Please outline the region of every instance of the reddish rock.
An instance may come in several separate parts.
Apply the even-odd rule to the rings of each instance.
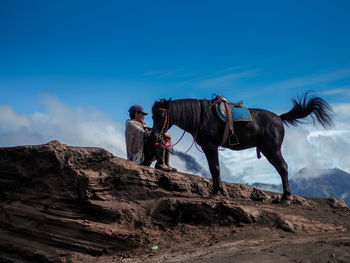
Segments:
[[[266,242],[276,235],[284,235],[286,239],[300,237],[315,237],[311,243],[321,241],[325,234],[336,236],[335,240],[339,240],[338,247],[348,246],[350,242],[349,234],[350,220],[349,210],[341,199],[325,199],[305,198],[294,196],[290,202],[282,204],[278,202],[280,195],[239,184],[224,183],[227,192],[225,197],[210,195],[211,180],[188,174],[171,172],[167,173],[147,167],[136,165],[124,159],[116,157],[101,148],[67,146],[56,141],[43,145],[0,148],[0,262],[170,262],[169,258],[180,258],[184,262],[192,262],[189,253],[203,256],[203,247],[208,251],[219,243],[223,247],[231,242]],[[223,253],[237,253],[227,248]],[[160,248],[155,251],[151,249],[156,245]]]

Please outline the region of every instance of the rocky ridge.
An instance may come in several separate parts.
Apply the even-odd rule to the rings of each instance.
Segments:
[[[264,191],[245,185],[224,183],[226,196],[214,196],[210,194],[211,180],[193,175],[173,172],[167,173],[147,167],[136,165],[124,159],[115,156],[101,148],[67,146],[57,141],[42,145],[0,148],[0,262],[198,262],[216,262],[204,259],[218,256],[215,251],[226,248],[227,256],[244,257],[243,250],[232,250],[243,244],[257,248],[257,241],[274,243],[276,239],[287,246],[292,240],[313,240],[308,242],[310,249],[322,240],[328,244],[322,248],[337,248],[337,254],[318,255],[330,262],[350,262],[350,253],[345,252],[350,248],[350,212],[343,200],[336,198],[322,199],[294,196],[289,203],[280,204],[280,194]],[[278,260],[289,259],[299,256],[286,248]],[[263,261],[265,250],[261,246],[259,251],[253,250]],[[311,256],[308,252],[300,258]],[[278,254],[270,254],[271,258]]]

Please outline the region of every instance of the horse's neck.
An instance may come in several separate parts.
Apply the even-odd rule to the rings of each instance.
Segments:
[[[180,122],[176,122],[176,121],[172,123],[172,124],[177,126],[181,129],[191,134],[192,134],[194,129],[191,129],[187,126]]]
[[[196,131],[197,133],[198,126],[195,120],[194,122],[193,120],[198,117],[196,116],[195,116],[193,112],[189,112],[185,107],[179,111],[178,112],[176,117],[175,114],[172,114],[171,118],[171,122],[172,124],[177,126],[187,132],[195,136]],[[173,106],[176,107],[180,107],[177,105]],[[173,103],[176,103],[176,101],[173,101]]]

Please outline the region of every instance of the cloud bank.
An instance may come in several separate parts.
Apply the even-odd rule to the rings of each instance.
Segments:
[[[38,112],[31,114],[18,114],[13,107],[8,105],[0,105],[0,147],[43,144],[53,140],[58,140],[65,144],[78,146],[101,147],[111,152],[118,157],[126,158],[126,150],[124,133],[125,131],[125,126],[111,118],[102,112],[92,108],[76,107],[70,107],[64,104],[56,98],[52,96],[46,96],[44,100],[45,112]],[[177,168],[180,172],[194,173],[194,171],[187,169],[186,163],[176,156],[171,156],[171,165]],[[176,138],[180,137],[181,130],[178,129],[172,132]],[[188,137],[183,141],[188,141]]]
[[[93,146],[102,147],[110,151],[119,156],[125,156],[124,129],[123,125],[115,121],[96,109],[74,108],[65,105],[54,97],[48,96],[44,102],[46,110],[44,113],[38,112],[29,115],[19,114],[11,106],[5,105],[0,106],[0,146],[11,146],[29,144],[39,144],[46,143],[51,140],[58,140],[65,144],[81,146]]]
[[[45,100],[45,111],[31,114],[20,114],[10,105],[0,105],[0,146],[14,146],[19,145],[42,144],[55,139],[69,145],[101,147],[124,159],[126,155],[124,133],[124,124],[119,123],[102,112],[92,108],[76,107],[69,107],[54,97],[48,96]],[[290,177],[304,167],[317,170],[336,167],[350,173],[350,158],[348,152],[350,148],[350,103],[332,105],[335,111],[335,128],[328,130],[316,128],[310,124],[297,127],[286,127],[286,133],[282,151],[283,155],[289,166]],[[279,184],[281,181],[279,175],[263,156],[259,161],[256,156],[256,149],[250,149],[236,152],[226,149],[219,152],[222,178],[224,181],[253,183],[258,182]],[[188,153],[208,171],[208,166],[205,156],[194,147]],[[175,147],[177,151],[185,152],[190,146],[193,139],[191,135],[186,134],[181,142]],[[183,172],[193,172],[186,169],[186,164],[179,158],[172,156],[171,165]],[[175,127],[170,130],[174,143],[180,138],[182,131]]]

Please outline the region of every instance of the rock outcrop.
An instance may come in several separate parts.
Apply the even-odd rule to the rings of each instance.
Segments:
[[[305,236],[336,235],[348,249],[350,242],[350,213],[345,203],[340,199],[319,199],[294,196],[288,204],[280,204],[280,194],[262,191],[246,185],[224,183],[226,197],[210,195],[211,180],[188,174],[171,172],[167,173],[147,167],[136,165],[124,159],[116,157],[102,148],[75,147],[64,145],[56,140],[44,145],[0,148],[0,262],[170,262],[187,253],[194,253],[213,246],[241,238],[253,241],[253,233],[280,233],[284,235]]]

